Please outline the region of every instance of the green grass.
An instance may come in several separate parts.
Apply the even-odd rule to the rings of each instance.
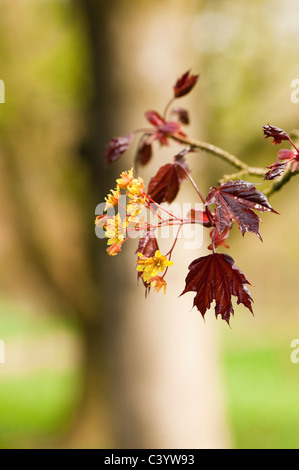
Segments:
[[[21,442],[24,437],[27,439],[39,439],[50,436],[63,431],[71,416],[76,404],[77,394],[73,392],[78,389],[78,382],[79,378],[77,373],[73,371],[60,372],[48,370],[50,371],[40,371],[24,374],[17,377],[8,377],[0,380],[0,447],[9,447],[13,446],[16,439]]]
[[[230,418],[235,441],[234,447],[244,449],[252,449],[299,448],[299,364],[293,364],[290,359],[290,349],[288,343],[278,344],[271,342],[266,346],[256,344],[244,346],[227,350],[224,357],[224,373],[226,381]]]
[[[233,440],[232,444],[233,448],[252,449],[299,448],[299,364],[293,364],[290,359],[290,340],[296,337],[297,323],[287,328],[269,332],[269,328],[253,327],[249,328],[235,325],[233,332],[228,329],[223,332],[222,361],[229,417]],[[30,446],[45,440],[62,435],[67,428],[78,401],[81,385],[80,367],[73,364],[62,370],[48,367],[22,371],[1,374],[7,365],[0,363],[0,448],[15,448],[19,445]],[[7,342],[12,341],[38,339],[53,337],[62,331],[68,334],[77,335],[78,331],[75,325],[61,317],[44,312],[31,311],[30,306],[19,305],[0,299],[0,338]]]
[[[14,303],[5,299],[0,299],[0,338],[5,342],[5,353],[6,363],[0,365],[0,448],[12,448],[33,443],[46,439],[61,435],[67,428],[78,401],[81,388],[80,368],[75,363],[61,369],[44,364],[42,356],[34,367],[22,369],[22,357],[20,363],[19,370],[9,370],[9,342],[17,343],[26,341],[26,347],[35,347],[36,341],[40,345],[45,337],[49,342],[53,337],[53,348],[57,334],[78,335],[78,329],[72,322],[58,315],[43,311],[36,311],[32,307]],[[38,354],[44,354],[39,345]],[[33,357],[36,350],[32,349]]]
[[[39,337],[43,335],[63,330],[73,333],[77,333],[77,326],[75,322],[60,315],[56,315],[55,312],[39,311],[31,306],[13,302],[7,299],[0,298],[0,338],[2,340],[23,338],[27,336],[34,337]]]

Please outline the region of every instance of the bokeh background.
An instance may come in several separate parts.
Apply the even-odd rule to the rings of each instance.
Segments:
[[[253,0],[249,2],[189,0],[151,0],[0,0],[0,30],[1,78],[5,83],[5,104],[0,104],[0,207],[2,218],[0,229],[0,338],[5,344],[5,363],[0,364],[0,448],[299,448],[299,364],[291,363],[291,341],[299,336],[298,269],[299,258],[298,181],[296,177],[269,201],[281,215],[264,214],[261,232],[264,242],[249,233],[243,238],[236,229],[230,238],[230,253],[250,281],[254,305],[254,317],[242,306],[236,306],[230,328],[210,311],[203,322],[199,312],[192,310],[192,294],[179,298],[189,262],[206,253],[206,249],[184,250],[181,240],[175,252],[166,295],[152,294],[145,300],[142,286],[136,287],[134,241],[116,258],[107,257],[105,242],[94,235],[95,208],[114,185],[120,171],[131,167],[135,147],[110,169],[104,163],[105,145],[111,138],[145,125],[144,112],[148,109],[163,110],[176,79],[189,68],[201,77],[194,91],[180,102],[192,112],[188,135],[223,147],[253,165],[267,166],[275,160],[277,149],[263,138],[261,126],[270,123],[289,131],[298,127],[299,104],[291,103],[291,81],[299,77],[299,3],[295,0]],[[234,170],[213,156],[202,153],[189,156],[193,176],[204,194],[224,174]],[[149,168],[140,173],[146,180],[180,149],[174,142],[168,150],[155,147],[155,157]],[[197,202],[186,182],[179,200]]]

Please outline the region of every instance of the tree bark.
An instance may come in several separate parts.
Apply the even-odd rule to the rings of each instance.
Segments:
[[[161,448],[224,447],[228,445],[226,425],[221,395],[217,392],[221,387],[218,372],[217,340],[211,328],[209,332],[199,326],[197,315],[186,320],[186,336],[181,339],[182,357],[177,367],[172,355],[178,353],[173,337],[180,337],[182,319],[177,297],[179,290],[172,289],[167,301],[160,298],[150,298],[145,305],[142,293],[127,294],[127,287],[133,282],[129,273],[132,263],[127,265],[125,253],[113,259],[108,259],[101,242],[95,238],[88,240],[95,287],[99,286],[100,297],[95,299],[95,311],[91,321],[90,317],[84,326],[84,339],[86,350],[85,396],[80,416],[87,423],[82,429],[90,429],[89,418],[99,402],[104,405],[93,428],[108,428],[107,440],[99,435],[98,444],[120,448]],[[113,36],[110,29],[110,21],[119,2],[114,1],[104,2],[93,0],[77,0],[76,4],[84,19],[91,55],[91,74],[93,78],[93,99],[88,110],[87,119],[90,130],[82,154],[90,179],[90,200],[96,205],[108,191],[101,191],[106,185],[106,180],[113,182],[114,178],[103,164],[103,150],[108,140],[115,135],[113,123],[116,115],[116,107],[121,105],[121,99],[113,85],[115,52],[113,48]],[[164,318],[158,349],[152,339],[164,310],[168,312]],[[193,353],[198,355],[197,359],[192,358]],[[172,282],[177,285],[175,277]],[[183,266],[179,263],[178,270]]]

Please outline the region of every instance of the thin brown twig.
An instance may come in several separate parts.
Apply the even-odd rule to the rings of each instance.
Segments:
[[[179,136],[171,136],[172,139],[183,144],[188,145],[193,149],[202,150],[214,155],[229,163],[237,169],[242,170],[242,174],[247,174],[251,175],[264,176],[265,172],[264,168],[258,167],[253,167],[248,165],[244,162],[234,155],[223,149],[212,144],[201,141],[193,140]]]

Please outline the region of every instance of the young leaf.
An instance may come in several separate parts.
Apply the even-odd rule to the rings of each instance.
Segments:
[[[197,292],[192,305],[197,307],[203,317],[210,306],[213,300],[215,300],[215,313],[216,319],[219,314],[229,325],[230,315],[234,313],[231,296],[237,296],[237,304],[241,303],[253,313],[251,303],[253,301],[247,288],[246,284],[250,284],[243,273],[239,270],[234,261],[229,255],[215,253],[197,259],[192,262],[189,267],[189,272],[186,278],[186,283],[185,288],[181,295],[191,291]]]
[[[168,137],[173,135],[175,136],[186,137],[186,133],[182,132],[180,123],[175,121],[165,121],[161,115],[155,111],[150,110],[145,113],[146,118],[152,125],[156,127],[156,129],[148,140],[147,142],[149,143],[155,140],[159,141],[161,145],[165,145],[165,146],[169,144]]]
[[[176,82],[173,88],[174,88],[174,97],[177,98],[181,97],[185,95],[190,92],[195,85],[199,76],[200,75],[190,75],[190,71],[188,71],[182,75]]]
[[[148,121],[155,127],[162,126],[165,124],[165,121],[159,113],[155,111],[150,110],[145,112],[145,115]]]
[[[286,163],[291,162],[290,169],[293,172],[297,170],[298,170],[299,164],[299,152],[297,151],[290,150],[286,149],[280,149],[278,153],[278,160],[281,161],[285,161]]]
[[[119,159],[123,153],[127,150],[131,143],[133,138],[133,134],[131,133],[124,136],[111,139],[108,145],[108,148],[105,154],[107,163],[110,164],[115,161]]]
[[[297,157],[298,157],[298,155],[295,151],[286,149],[280,149],[278,153],[278,160],[281,161],[290,161]]]
[[[185,147],[184,147],[179,153],[174,156],[174,162],[176,162],[182,165],[187,169],[186,161],[185,160],[184,156],[190,152],[190,153],[194,151],[193,150],[189,145]]]
[[[148,143],[147,140],[148,135],[146,133],[141,139],[139,143],[135,157],[135,160],[136,164],[141,164],[139,165],[144,166],[151,160],[152,156],[152,147],[151,143]]]
[[[277,178],[283,174],[289,162],[290,164],[290,170],[293,172],[299,169],[299,153],[293,150],[282,149],[278,153],[278,160],[268,167],[269,171],[264,175],[264,180],[272,180]]]
[[[281,162],[283,161],[276,161],[268,167],[268,171],[265,173],[264,180],[273,180],[279,177],[285,172],[288,163],[287,161]]]
[[[275,126],[269,125],[263,126],[263,130],[265,137],[265,138],[272,137],[273,139],[272,143],[275,144],[281,144],[282,140],[289,140],[289,137],[287,133],[283,130]]]
[[[228,227],[227,226],[221,234],[220,235],[217,229],[213,229],[210,232],[210,237],[212,238],[214,232],[214,248],[216,248],[220,246],[223,246],[228,249],[231,247],[227,245],[225,241],[228,237],[230,232],[230,228]],[[211,243],[208,247],[209,250],[213,250],[213,244]]]
[[[200,209],[196,209],[192,208],[187,214],[187,218],[191,219],[190,220],[198,222],[202,224],[203,226],[208,227],[212,227],[213,224],[212,224],[207,212]],[[213,220],[214,215],[213,213],[210,213],[210,216]]]
[[[136,253],[141,253],[145,256],[149,258],[154,256],[157,250],[159,250],[159,247],[153,230],[148,230],[145,235],[145,236],[139,239],[138,247],[137,248]]]
[[[189,125],[190,124],[190,120],[188,111],[186,109],[177,107],[177,108],[172,109],[171,114],[177,115],[178,119],[181,123],[185,125]]]
[[[259,231],[259,222],[262,220],[254,213],[252,209],[262,212],[269,211],[277,213],[270,205],[266,197],[262,192],[258,191],[252,183],[246,182],[241,180],[233,181],[231,180],[223,184],[218,189],[212,187],[206,199],[206,205],[216,204],[215,213],[215,225],[220,235],[226,227],[231,227],[233,220],[237,222],[243,235],[247,231],[255,233],[261,238]]]
[[[150,180],[147,193],[153,200],[159,204],[165,201],[171,203],[175,198],[179,190],[181,182],[186,178],[186,174],[179,166],[174,163],[168,163],[160,168],[155,176]]]

